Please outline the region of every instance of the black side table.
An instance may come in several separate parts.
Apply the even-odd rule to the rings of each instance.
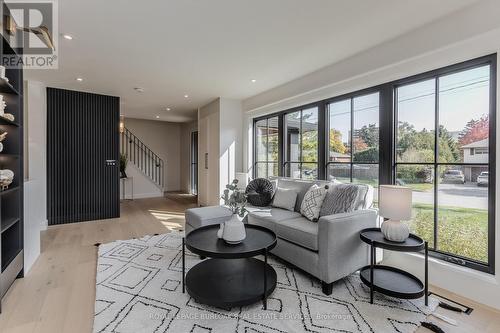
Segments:
[[[413,299],[425,296],[425,305],[428,306],[428,242],[413,234],[410,234],[409,238],[403,242],[393,242],[384,238],[380,228],[367,228],[360,231],[360,237],[362,241],[370,245],[371,263],[360,270],[360,277],[363,283],[370,288],[370,303],[373,304],[373,298],[374,290],[388,296],[406,299]],[[425,258],[425,279],[424,283],[412,274],[397,268],[383,265],[376,265],[376,248],[394,251],[405,252],[419,252],[424,250]]]
[[[277,283],[277,274],[273,267],[267,263],[269,251],[275,247],[277,243],[276,235],[269,229],[260,226],[245,224],[246,238],[238,245],[229,245],[222,240],[217,238],[218,224],[206,226],[193,230],[183,239],[182,256],[182,290],[188,292],[197,302],[227,309],[237,306],[249,305],[262,300],[264,309],[267,309],[267,297],[273,293]],[[185,248],[198,255],[210,258],[198,263],[185,274]],[[264,255],[264,262],[254,257],[259,255]]]

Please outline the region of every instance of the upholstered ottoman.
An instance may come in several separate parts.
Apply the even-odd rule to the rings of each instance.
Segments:
[[[186,220],[185,230],[186,234],[193,230],[203,226],[218,224],[229,220],[233,213],[227,208],[220,206],[210,206],[208,207],[203,207],[187,209],[185,212],[185,222]]]

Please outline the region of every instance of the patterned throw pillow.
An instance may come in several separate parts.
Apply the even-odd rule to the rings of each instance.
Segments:
[[[349,184],[337,184],[330,187],[327,193],[320,211],[320,216],[325,216],[335,214],[351,212],[358,208],[356,205],[364,199],[358,198],[362,193],[363,196],[367,192],[361,193],[363,188],[363,187],[359,185]]]
[[[311,221],[316,222],[319,216],[322,204],[327,192],[327,186],[323,186],[321,187],[315,184],[309,188],[309,189],[305,195],[301,205],[300,213],[305,217]]]

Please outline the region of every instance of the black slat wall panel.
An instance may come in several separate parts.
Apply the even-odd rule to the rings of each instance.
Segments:
[[[52,225],[102,219],[119,217],[120,213],[119,194],[119,98],[115,97],[53,88],[47,88],[47,158],[48,224]],[[114,165],[107,165],[106,160],[115,160]]]

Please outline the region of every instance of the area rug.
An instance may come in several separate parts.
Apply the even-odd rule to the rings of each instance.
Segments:
[[[182,254],[182,232],[171,233],[129,240],[117,241],[99,246],[96,282],[96,292],[94,332],[172,332],[176,333],[233,332],[257,333],[286,332],[414,332],[437,305],[437,299],[429,298],[429,306],[424,306],[423,299],[413,300],[401,300],[384,296],[376,293],[373,306],[369,301],[369,289],[363,285],[358,275],[354,274],[334,284],[333,293],[329,297],[323,294],[318,280],[274,258],[269,259],[277,274],[278,280],[276,289],[268,300],[268,307],[265,311],[260,302],[248,307],[234,308],[229,311],[196,303],[187,293],[183,294],[181,282]],[[186,269],[199,262],[199,257],[186,251]]]

